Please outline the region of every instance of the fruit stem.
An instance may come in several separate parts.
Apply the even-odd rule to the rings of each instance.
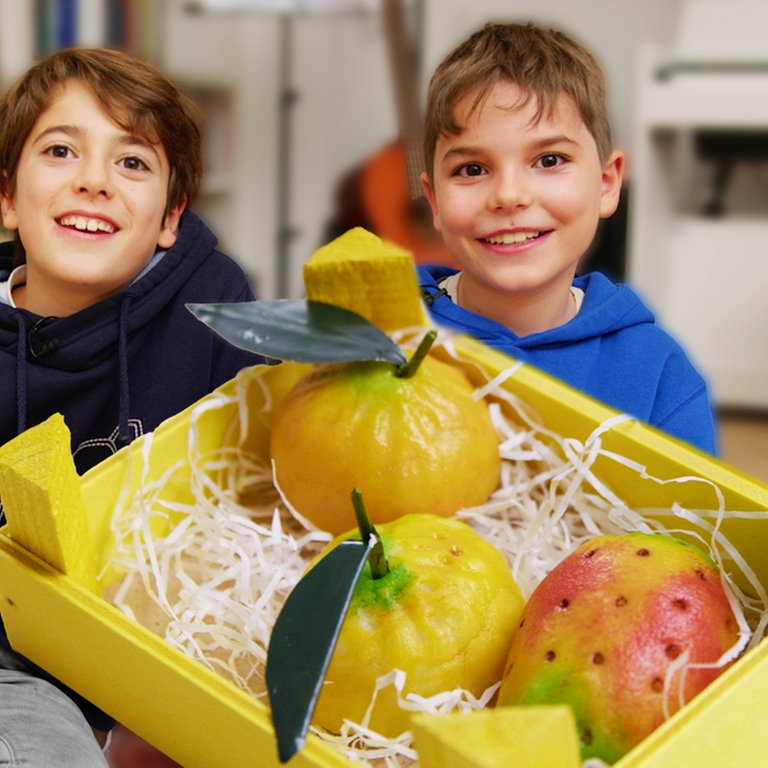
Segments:
[[[383,544],[372,523],[366,509],[361,492],[358,488],[354,488],[351,493],[351,498],[357,520],[359,530],[363,542],[367,543],[372,536],[375,540],[367,556],[373,580],[379,579],[389,573],[389,566],[385,556]]]
[[[422,362],[427,355],[437,336],[437,331],[431,328],[422,339],[414,353],[408,361],[396,367],[395,375],[400,378],[409,378],[415,375]]]

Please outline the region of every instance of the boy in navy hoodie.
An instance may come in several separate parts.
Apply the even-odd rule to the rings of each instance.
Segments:
[[[0,206],[4,226],[15,233],[15,242],[0,245],[0,386],[7,406],[0,411],[0,444],[59,411],[72,433],[72,449],[78,471],[84,471],[236,375],[240,368],[265,361],[220,339],[186,310],[187,302],[234,302],[254,299],[245,274],[233,261],[216,250],[216,238],[187,207],[198,191],[202,172],[201,132],[195,105],[157,70],[139,60],[115,51],[74,49],[57,52],[30,69],[0,100]],[[94,734],[109,730],[112,720],[14,652],[0,630],[0,763],[85,768],[108,765]],[[145,750],[145,766],[169,763]]]
[[[459,45],[437,68],[430,83],[425,120],[423,184],[436,227],[461,270],[427,265],[418,269],[421,288],[435,323],[478,338],[488,345],[534,365],[586,393],[710,453],[716,453],[714,421],[705,383],[679,345],[655,324],[653,315],[628,286],[616,285],[597,272],[576,278],[577,269],[593,240],[599,219],[613,214],[619,202],[625,155],[613,149],[606,111],[604,76],[591,54],[564,34],[530,25],[488,24]]]

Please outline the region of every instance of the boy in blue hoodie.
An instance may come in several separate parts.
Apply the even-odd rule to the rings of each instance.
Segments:
[[[435,323],[479,338],[486,344],[542,369],[581,391],[711,453],[716,453],[714,421],[705,383],[680,346],[655,324],[653,315],[629,287],[615,284],[597,272],[576,278],[577,269],[593,241],[599,219],[613,214],[619,202],[625,155],[612,148],[603,74],[591,54],[564,34],[529,24],[487,24],[454,49],[437,68],[430,82],[425,120],[423,185],[437,228],[460,269],[431,266],[418,267],[419,282]]]
[[[15,242],[0,245],[0,388],[7,404],[0,412],[0,444],[59,411],[72,433],[72,449],[78,471],[84,471],[236,375],[241,368],[265,361],[220,339],[186,310],[185,303],[250,301],[254,298],[244,272],[230,259],[216,250],[216,238],[188,208],[198,191],[202,173],[202,143],[197,111],[192,102],[155,68],[117,51],[72,49],[57,52],[30,69],[0,100],[0,209],[4,226],[15,233]],[[12,650],[0,624],[0,764],[86,768],[108,765],[94,734],[105,733],[114,721]],[[143,766],[172,764],[145,745]]]

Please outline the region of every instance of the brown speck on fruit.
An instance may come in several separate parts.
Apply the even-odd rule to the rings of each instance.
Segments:
[[[463,554],[462,550],[458,547],[459,546],[453,545],[450,550],[451,554],[458,557],[459,556],[463,555]]]
[[[628,604],[628,600],[625,596],[621,595],[623,596],[618,596],[615,601],[615,606],[620,608],[625,606]]]
[[[593,735],[591,730],[586,727],[582,733],[582,742],[584,746],[590,746],[593,741]]]
[[[598,550],[597,548],[590,550],[584,554],[584,558],[590,558],[594,556]]]
[[[519,625],[520,629],[521,628],[524,626],[525,622],[525,618],[523,617],[520,622]]]
[[[548,661],[553,661],[556,657],[556,653],[552,650],[550,650],[545,653],[545,659]]]
[[[683,598],[677,598],[672,601],[673,606],[678,609],[683,611],[687,610],[688,606],[688,601]]]
[[[563,598],[560,603],[559,602],[558,608],[562,610],[567,609],[570,604],[570,603],[569,599],[565,598]]]
[[[654,692],[659,693],[663,692],[664,688],[664,680],[660,677],[654,677],[651,683],[651,687]]]
[[[596,665],[602,665],[605,660],[604,655],[600,652],[595,652],[591,659],[592,663]]]
[[[706,575],[703,570],[699,569],[696,569],[695,571],[696,577],[697,575],[699,579],[703,581],[706,581]]]
[[[665,654],[671,661],[679,657],[682,651],[679,645],[673,643],[669,643],[665,648]]]
[[[640,557],[647,557],[650,555],[650,551],[646,548],[641,548],[636,551],[636,555]]]

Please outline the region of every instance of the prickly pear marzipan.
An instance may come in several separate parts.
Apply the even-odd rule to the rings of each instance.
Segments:
[[[701,548],[670,536],[635,533],[622,536],[601,535],[583,544],[561,562],[541,581],[526,604],[521,624],[512,641],[498,702],[502,705],[565,703],[574,708],[584,757],[599,757],[608,762],[616,761],[665,721],[665,711],[673,713],[724,671],[714,665],[738,640],[739,628],[717,566]],[[690,664],[710,664],[700,668],[689,666],[682,677],[679,668],[667,676],[672,664],[683,662],[685,653]]]

